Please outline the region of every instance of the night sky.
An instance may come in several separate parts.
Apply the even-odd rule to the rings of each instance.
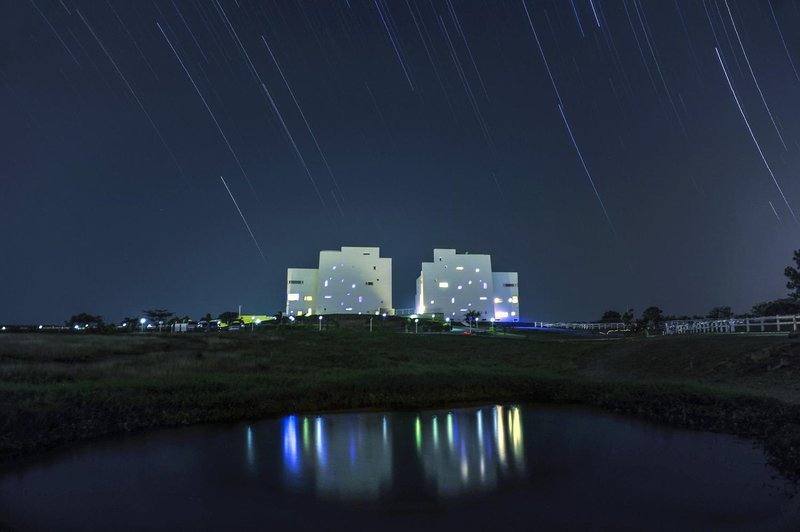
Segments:
[[[787,293],[782,272],[800,242],[800,4],[781,0],[554,0],[550,1],[300,0],[5,0],[0,9],[0,323],[59,323],[82,310],[116,321],[155,306],[194,316],[242,308],[245,313],[273,313],[285,307],[286,267],[316,267],[319,250],[349,245],[377,246],[394,261],[394,307],[412,307],[420,262],[431,260],[434,246],[492,255],[494,270],[519,272],[522,319],[598,319],[604,310],[659,305],[667,314],[703,314],[713,306],[730,305],[738,312]]]

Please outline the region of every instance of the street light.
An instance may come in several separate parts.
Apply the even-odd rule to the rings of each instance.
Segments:
[[[495,319],[493,316],[490,320],[491,324],[491,329],[494,333],[495,328],[494,327]]]
[[[143,333],[144,331],[144,326],[146,322],[146,318],[140,318],[140,323],[142,331]]]
[[[321,333],[322,329],[322,323],[323,317],[321,314],[318,318],[319,322],[319,330]]]
[[[369,329],[371,333],[373,330],[373,319],[374,318],[370,317],[369,324]]]
[[[415,325],[415,334],[419,333],[418,332],[418,323],[419,319],[417,318],[414,319]]]

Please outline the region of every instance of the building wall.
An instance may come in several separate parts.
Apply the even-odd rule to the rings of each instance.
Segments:
[[[317,299],[319,279],[319,270],[306,268],[289,268],[287,271],[287,293],[286,316],[296,316],[313,314],[317,304]]]
[[[342,247],[340,251],[320,251],[319,269],[289,268],[287,276],[287,315],[327,314],[344,313],[348,314],[388,312],[392,309],[392,264],[390,258],[381,258],[379,247]]]
[[[497,321],[519,321],[519,299],[518,276],[517,272],[493,272],[493,276],[494,294],[493,298],[494,306],[494,316]]]
[[[416,310],[418,314],[441,313],[452,319],[461,320],[469,310],[475,310],[481,313],[481,318],[488,319],[494,316],[493,295],[493,281],[491,267],[491,256],[483,254],[457,254],[455,249],[434,249],[434,261],[422,263],[421,275],[417,282]]]

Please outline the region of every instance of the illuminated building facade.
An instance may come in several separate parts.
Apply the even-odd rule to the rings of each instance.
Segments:
[[[287,298],[286,315],[291,316],[299,316],[313,314],[372,314],[390,312],[392,307],[392,265],[391,258],[381,258],[379,247],[342,247],[340,251],[320,251],[319,269],[289,268],[287,272]]]
[[[469,311],[480,312],[480,319],[489,319],[493,318],[497,321],[519,321],[518,274],[515,272],[492,272],[491,256],[486,254],[457,254],[455,249],[434,249],[434,262],[423,262],[420,275],[417,279],[415,304],[417,314],[442,314],[446,317],[460,320]]]

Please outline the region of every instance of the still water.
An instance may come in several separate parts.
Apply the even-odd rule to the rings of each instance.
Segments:
[[[639,530],[709,529],[720,530],[800,530],[800,500],[790,484],[766,465],[763,451],[749,442],[725,435],[678,430],[584,409],[506,405],[434,411],[293,416],[254,423],[157,431],[84,444],[0,470],[0,525],[26,530],[88,530],[163,529],[178,530],[305,529],[326,530],[449,529],[473,530],[592,529]]]

